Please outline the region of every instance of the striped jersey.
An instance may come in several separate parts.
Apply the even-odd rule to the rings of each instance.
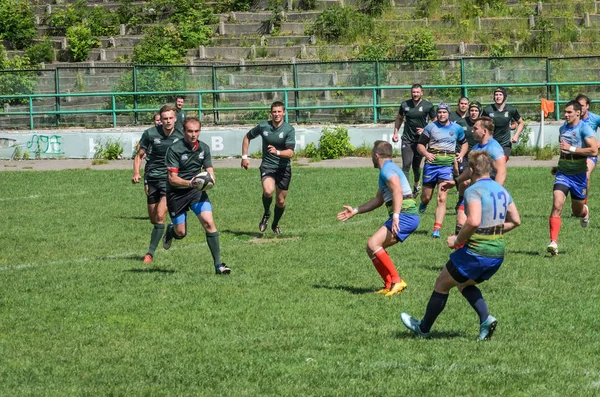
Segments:
[[[428,151],[436,156],[434,160],[429,164],[447,166],[453,166],[454,160],[456,153],[457,144],[462,145],[465,141],[465,135],[463,127],[454,122],[450,121],[445,125],[441,125],[438,120],[426,126],[419,140],[420,144],[428,145]]]
[[[585,148],[587,146],[584,140],[595,136],[595,133],[589,125],[581,119],[578,124],[570,127],[566,121],[559,129],[559,142],[564,140],[570,145],[579,148]],[[572,175],[587,173],[587,156],[561,151],[557,171],[566,175]]]
[[[414,215],[418,214],[415,201],[412,195],[412,190],[408,181],[403,171],[391,160],[388,160],[384,162],[379,174],[378,186],[381,191],[389,213],[391,215],[393,211],[393,195],[391,190],[388,185],[388,181],[395,176],[399,177],[403,198],[401,212],[408,214]]]

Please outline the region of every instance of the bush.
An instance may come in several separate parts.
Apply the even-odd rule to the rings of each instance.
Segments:
[[[373,17],[379,17],[383,15],[385,11],[389,9],[391,6],[390,0],[360,0],[360,10],[364,13]]]
[[[0,21],[2,21],[0,25],[0,41],[6,40],[12,48],[21,50],[31,44],[32,40],[37,36],[37,30],[35,26],[35,21],[33,12],[27,1],[21,0],[0,0]]]
[[[88,7],[84,0],[80,0],[72,4],[68,4],[66,8],[58,10],[51,14],[45,23],[50,27],[50,34],[56,36],[61,36],[65,35],[68,29],[73,26],[83,23],[87,16],[88,11]]]
[[[372,30],[372,20],[351,7],[343,7],[337,4],[328,8],[319,15],[314,23],[309,30],[309,34],[314,34],[318,37],[329,42],[352,42],[357,38]]]
[[[350,142],[347,128],[342,126],[335,127],[327,127],[323,128],[319,142],[319,149],[318,147],[319,156],[324,159],[336,159],[351,154],[354,149]]]
[[[184,42],[179,33],[178,29],[172,25],[155,25],[144,29],[145,37],[134,48],[133,61],[139,64],[183,64],[186,52]]]
[[[119,28],[120,18],[117,13],[108,11],[107,9],[101,6],[93,6],[95,7],[88,8],[86,13],[87,23],[86,23],[90,28],[93,36],[110,36],[119,34]]]
[[[99,159],[114,160],[122,158],[122,156],[124,149],[119,140],[113,140],[109,138],[104,141],[101,140],[97,143],[94,158]]]
[[[99,46],[100,44],[99,40],[93,37],[91,30],[88,26],[81,24],[68,28],[66,36],[67,37],[68,47],[72,60],[76,62],[86,61],[91,50],[91,49]]]
[[[33,45],[26,50],[26,54],[30,60],[32,65],[38,65],[41,63],[50,63],[54,62],[56,58],[54,48],[52,42],[48,38],[44,38],[44,40]]]
[[[419,60],[428,60],[435,59],[437,55],[437,50],[431,29],[424,28],[420,28],[413,31],[410,36],[411,37],[408,41],[402,53],[401,58],[408,61]]]
[[[4,95],[18,95],[31,94],[35,92],[37,87],[37,77],[35,72],[25,71],[22,72],[0,73],[0,91]],[[18,56],[8,59],[4,46],[0,45],[0,70],[28,70],[31,66],[31,62],[27,56],[22,57]],[[0,105],[8,104],[13,105],[24,104],[28,103],[28,99],[0,99]]]
[[[252,0],[220,0],[216,2],[216,7],[215,11],[218,13],[226,13],[234,11],[249,11],[252,4]]]
[[[551,160],[554,156],[559,154],[559,151],[557,147],[554,147],[554,149],[551,145],[547,145],[542,148],[536,147],[534,151],[534,159],[537,160]]]

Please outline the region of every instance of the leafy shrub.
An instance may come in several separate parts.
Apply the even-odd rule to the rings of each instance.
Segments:
[[[49,63],[54,62],[56,58],[54,48],[52,42],[48,38],[44,38],[44,40],[33,45],[26,50],[26,54],[30,60],[32,65],[37,65],[41,63]]]
[[[316,0],[299,0],[297,4],[297,8],[300,10],[308,11],[316,9],[318,5],[318,1]]]
[[[120,17],[117,13],[108,11],[107,9],[101,6],[95,6],[87,9],[86,16],[87,20],[87,24],[90,28],[93,36],[108,36],[117,35],[119,32]]]
[[[22,157],[21,148],[18,144],[14,146],[16,147],[15,148],[13,152],[12,159],[15,160],[20,160]]]
[[[215,11],[218,13],[225,13],[234,11],[249,11],[252,4],[252,0],[217,0]]]
[[[37,35],[37,31],[35,24],[34,15],[28,1],[20,0],[0,0],[0,34],[0,41],[6,40],[12,48],[20,50],[28,46]]]
[[[549,53],[551,50],[553,33],[555,28],[553,20],[546,18],[539,18],[536,23],[535,30],[531,31],[529,39],[525,42],[525,46],[528,51],[534,53]]]
[[[31,67],[31,62],[27,56],[18,56],[8,59],[4,46],[0,44],[0,70],[23,70],[23,72],[0,73],[0,91],[4,95],[18,95],[31,94],[35,92],[37,87],[37,77],[35,72],[25,71]],[[0,105],[8,104],[13,105],[24,104],[28,103],[28,99],[0,99]]]
[[[86,17],[88,12],[86,3],[82,0],[78,0],[76,3],[68,4],[66,8],[54,11],[47,19],[46,23],[50,28],[50,34],[57,36],[64,36],[69,28],[82,23]]]
[[[144,29],[145,36],[134,48],[133,61],[139,64],[179,64],[183,63],[186,51],[183,40],[179,34],[178,30],[172,25],[155,25]]]
[[[336,159],[348,155],[353,152],[354,149],[350,142],[347,128],[343,126],[338,126],[336,127],[327,127],[323,128],[319,142],[319,149],[318,147],[319,156],[324,159]]]
[[[553,156],[559,154],[559,151],[557,147],[554,147],[554,149],[551,145],[547,145],[542,148],[536,147],[534,153],[534,159],[537,160],[549,160],[553,158]]]
[[[366,14],[375,17],[379,17],[383,15],[385,11],[387,11],[391,6],[390,0],[360,0],[359,7],[361,11]]]
[[[337,4],[328,8],[319,15],[314,23],[309,30],[311,34],[315,34],[316,36],[329,42],[351,42],[362,35],[366,32],[372,31],[372,20],[351,7],[343,7]]]
[[[412,32],[408,41],[401,55],[401,59],[410,61],[415,60],[428,60],[435,59],[437,55],[437,50],[433,36],[433,34],[431,30],[427,28],[419,28]]]
[[[391,40],[387,40],[380,35],[376,34],[365,43],[359,47],[359,53],[357,58],[361,60],[370,60],[368,61],[384,60],[392,57],[390,56],[394,46]]]
[[[67,36],[68,47],[72,60],[76,62],[79,62],[87,60],[90,50],[100,45],[100,41],[93,36],[91,30],[88,26],[81,24],[67,28],[66,38]]]
[[[442,4],[442,0],[419,0],[417,3],[415,14],[414,13],[415,18],[429,18],[435,15],[435,14],[440,8]]]
[[[96,144],[96,148],[94,156],[95,159],[100,159],[113,160],[122,158],[122,155],[124,151],[122,144],[119,140],[113,140],[109,138],[105,140],[106,141],[101,140]]]

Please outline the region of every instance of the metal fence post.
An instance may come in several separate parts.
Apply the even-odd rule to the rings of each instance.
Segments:
[[[33,108],[33,97],[31,96],[28,97],[29,107],[30,125],[30,130],[33,130],[34,128]]]
[[[297,89],[299,87],[298,84],[298,78],[297,67],[296,63],[293,63],[292,68],[293,66],[293,71],[294,93],[294,105],[296,109],[295,112],[296,117],[296,121],[298,124],[300,116],[298,108],[299,104],[299,93]]]
[[[461,88],[462,94],[464,97],[468,97],[468,90],[466,86],[465,85],[465,66],[464,59],[462,56],[460,59],[460,71],[461,79],[460,77],[461,84]]]
[[[203,117],[202,106],[202,92],[199,91],[197,94],[198,96],[198,117],[201,122]]]
[[[139,91],[137,89],[137,69],[135,64],[134,63],[132,71],[132,75],[133,81],[132,80],[133,86],[133,91],[135,92]],[[138,125],[138,96],[134,94],[134,124]]]
[[[378,105],[380,101],[381,97],[381,92],[380,85],[381,87],[380,70],[380,64],[379,60],[375,60],[375,73],[376,81],[375,81],[377,88],[375,89],[373,98],[374,104],[374,124],[378,123],[380,109],[379,109]]]
[[[284,88],[284,109],[287,109],[288,105],[288,93],[287,89]],[[287,110],[285,113],[284,120],[287,124],[289,121],[289,116]]]
[[[213,102],[213,120],[214,124],[218,124],[219,119],[219,115],[217,110],[218,104],[218,95],[216,91],[217,90],[217,86],[216,67],[212,65],[212,74]]]
[[[560,103],[559,90],[559,86],[557,85],[555,85],[555,118],[557,121],[560,120]]]
[[[55,76],[55,94],[59,94],[60,93],[59,72],[60,67],[57,67],[54,72]],[[55,100],[55,108],[57,112],[59,112],[61,107],[60,101],[60,97],[56,95]],[[55,120],[57,127],[60,123],[60,114],[56,113],[55,118]]]
[[[115,96],[113,93],[111,96],[112,111],[113,123],[113,127],[116,127],[117,125],[116,105],[116,101]]]

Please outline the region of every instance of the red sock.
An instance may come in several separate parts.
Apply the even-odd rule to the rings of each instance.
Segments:
[[[401,281],[401,279],[389,255],[383,247],[374,253],[376,257],[380,262],[385,267],[391,278],[391,283],[397,283]]]
[[[434,231],[436,230],[440,230],[442,226],[442,223],[439,223],[435,222],[434,225]]]
[[[550,239],[551,241],[558,242],[558,236],[561,226],[561,218],[559,217],[550,217],[549,220],[550,235]]]
[[[385,284],[385,288],[389,289],[391,288],[392,280],[391,276],[388,272],[387,269],[376,256],[370,259],[372,260],[374,266],[380,275],[383,280]]]

